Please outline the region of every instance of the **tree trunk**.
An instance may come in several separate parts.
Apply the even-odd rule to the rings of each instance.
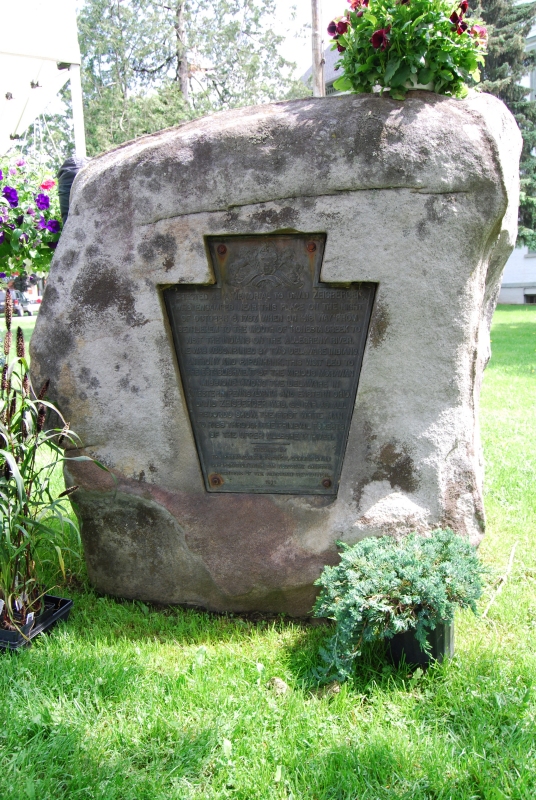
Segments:
[[[184,16],[184,8],[185,4],[184,0],[178,0],[176,7],[176,19],[175,23],[176,45],[176,80],[179,84],[185,103],[188,102],[189,85],[188,80],[188,68],[186,44],[186,36]]]

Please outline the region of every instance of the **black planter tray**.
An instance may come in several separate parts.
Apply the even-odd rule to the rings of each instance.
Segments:
[[[33,623],[29,623],[22,627],[22,633],[18,631],[11,631],[0,629],[0,649],[7,650],[14,650],[29,645],[31,640],[41,633],[49,630],[56,625],[58,621],[67,619],[73,606],[73,600],[46,594],[44,598],[45,610],[36,617]]]

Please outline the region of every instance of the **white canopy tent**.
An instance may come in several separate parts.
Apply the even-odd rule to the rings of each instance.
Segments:
[[[77,31],[75,0],[0,0],[0,155],[4,154],[46,108],[65,83],[70,79],[76,156],[82,157],[86,155],[80,71],[81,59]]]

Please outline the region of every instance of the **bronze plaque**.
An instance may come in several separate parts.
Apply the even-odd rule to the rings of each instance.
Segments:
[[[375,284],[326,284],[318,282],[326,238],[322,233],[208,237],[207,242],[216,281],[215,285],[177,285],[164,292],[186,399],[207,491],[232,492],[337,495],[375,291]]]

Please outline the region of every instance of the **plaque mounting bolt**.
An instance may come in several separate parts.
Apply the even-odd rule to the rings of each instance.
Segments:
[[[223,256],[224,255],[227,253],[227,247],[223,244],[221,244],[217,246],[217,252],[218,254]]]
[[[222,485],[224,481],[221,475],[217,474],[213,474],[209,476],[209,479],[210,485],[214,487],[218,487]]]
[[[325,478],[322,482],[322,486],[327,489],[331,488],[332,484],[332,483],[331,479],[327,478]]]
[[[316,251],[317,248],[316,243],[312,242],[309,242],[306,247],[307,251],[311,253]]]

